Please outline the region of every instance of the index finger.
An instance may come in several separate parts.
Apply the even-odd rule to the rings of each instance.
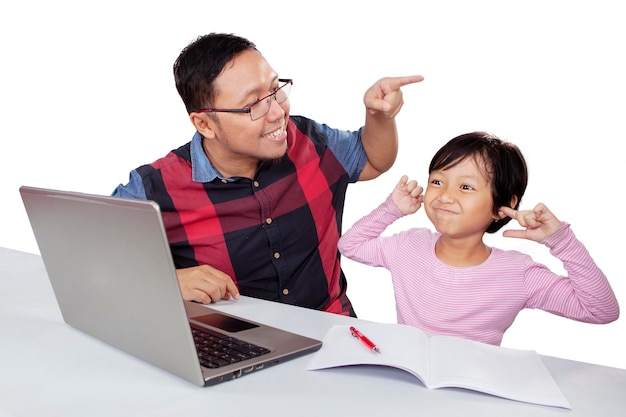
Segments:
[[[227,293],[231,295],[235,300],[238,300],[240,296],[238,287],[237,286],[230,278],[227,282],[226,289]]]
[[[499,212],[500,211],[507,216],[513,218],[515,218],[516,214],[516,210],[506,206],[502,206],[499,208]]]
[[[390,77],[385,79],[386,83],[386,87],[392,90],[396,90],[406,85],[423,81],[424,77],[420,75],[414,75],[412,76]]]

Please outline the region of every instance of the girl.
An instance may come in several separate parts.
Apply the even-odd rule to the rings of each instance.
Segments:
[[[504,333],[523,308],[535,308],[572,319],[590,323],[609,323],[619,317],[618,303],[608,281],[566,222],[561,222],[544,204],[538,203],[533,210],[518,210],[527,182],[527,167],[523,156],[517,147],[485,132],[475,132],[459,136],[451,140],[436,153],[431,161],[426,191],[414,181],[403,176],[389,197],[374,211],[357,222],[339,240],[339,251],[346,257],[368,265],[387,268],[391,273],[395,293],[398,323],[415,326],[427,332],[457,336],[499,346]],[[546,245],[552,255],[561,260],[568,275],[559,275],[520,252],[489,247],[483,241],[483,234],[495,232],[514,218],[523,229],[503,231],[503,236],[527,239]],[[415,212],[423,205],[437,232],[424,228],[413,228],[389,237],[382,237],[381,233],[398,218]]]

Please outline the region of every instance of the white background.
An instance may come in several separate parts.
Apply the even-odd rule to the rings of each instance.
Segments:
[[[152,1],[112,0],[104,2],[34,0],[2,3],[0,14],[0,133],[2,161],[0,165],[0,246],[38,253],[18,192],[21,184],[108,195],[118,183],[126,183],[130,169],[154,160],[191,139],[193,131],[173,82],[172,65],[182,47],[199,35],[214,31],[232,32],[252,39],[280,76],[295,78],[291,99],[292,114],[302,114],[337,128],[356,129],[364,122],[363,93],[378,77],[423,74],[426,81],[403,88],[405,105],[397,120],[401,141],[399,158],[390,172],[373,181],[349,187],[344,218],[344,229],[382,202],[403,173],[424,183],[431,155],[451,137],[474,130],[488,130],[519,145],[529,162],[530,182],[521,207],[530,208],[541,200],[560,218],[569,222],[608,277],[624,309],[626,305],[626,281],[623,270],[625,229],[623,219],[624,159],[626,2],[621,0],[441,1],[321,1],[306,3],[287,1]],[[626,322],[623,317],[609,325],[582,324],[538,311],[523,311],[505,335],[503,346],[533,349],[543,354],[626,368]],[[343,260],[351,298],[360,317],[383,322],[396,321],[393,297],[388,272]],[[539,244],[503,238],[499,235],[488,238],[489,245],[522,250],[559,271],[561,267]],[[422,212],[395,223],[388,232],[428,223]]]

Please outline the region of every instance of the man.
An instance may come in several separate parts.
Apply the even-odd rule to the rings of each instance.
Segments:
[[[397,154],[397,132],[394,118],[403,104],[400,87],[424,79],[419,76],[380,79],[365,93],[364,102],[367,109],[365,126],[354,132],[336,130],[300,116],[289,116],[289,94],[293,81],[280,78],[251,41],[231,34],[212,33],[198,38],[183,50],[174,64],[176,86],[197,132],[191,141],[151,164],[132,170],[128,184],[117,186],[114,196],[155,200],[160,206],[184,299],[207,303],[222,299],[239,298],[239,294],[347,315],[355,315],[346,293],[346,280],[340,267],[340,256],[337,250],[346,188],[349,182],[373,179],[391,167]]]

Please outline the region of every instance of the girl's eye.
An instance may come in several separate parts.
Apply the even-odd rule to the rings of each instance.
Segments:
[[[441,185],[442,183],[442,181],[434,179],[435,180],[431,180],[431,183],[435,185]]]
[[[463,185],[460,187],[464,190],[473,190],[473,187],[469,185]]]

